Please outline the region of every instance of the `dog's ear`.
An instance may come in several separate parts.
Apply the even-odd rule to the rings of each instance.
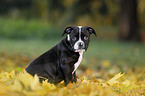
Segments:
[[[93,34],[97,37],[96,33],[94,29],[90,27],[85,28],[87,29],[90,34]]]
[[[66,34],[70,34],[73,29],[74,26],[70,26],[66,28],[63,33],[62,36],[66,33]]]

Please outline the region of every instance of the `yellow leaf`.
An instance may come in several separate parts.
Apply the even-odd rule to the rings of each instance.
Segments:
[[[30,89],[31,87],[30,86],[32,80],[33,82],[33,76],[32,76],[24,71],[25,72],[20,73],[18,79],[21,84],[22,85],[24,89],[28,90],[32,90]]]
[[[125,80],[122,84],[126,86],[129,86],[130,85],[130,81],[129,80]]]
[[[89,84],[89,80],[83,80],[82,83],[85,84]]]
[[[117,78],[118,80],[121,76],[125,75],[120,73],[122,72],[119,73],[113,77],[113,78],[108,81],[107,80],[107,84],[111,85],[112,86],[114,84],[118,83]]]
[[[30,86],[32,90],[39,90],[43,88],[39,86],[41,85],[40,84],[38,76],[35,74],[33,79],[30,83]]]
[[[56,86],[53,84],[48,83],[48,80],[46,80],[42,82],[42,85],[47,91],[56,89]]]
[[[88,80],[89,79],[85,76],[84,76],[80,79],[84,80]]]
[[[8,85],[10,85],[11,84],[13,80],[15,75],[15,71],[13,71],[9,73],[7,72],[2,72],[0,75],[0,81],[7,84]]]
[[[130,80],[126,80],[123,82],[122,83],[120,87],[121,92],[124,92],[122,93],[127,92],[134,89],[138,89],[140,87],[133,82],[128,81]]]
[[[11,89],[18,92],[22,92],[23,88],[23,87],[19,81],[17,80],[15,80],[13,86],[12,84]]]
[[[141,87],[145,87],[145,84],[141,84]]]

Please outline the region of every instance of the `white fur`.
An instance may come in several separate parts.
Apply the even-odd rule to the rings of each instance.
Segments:
[[[67,36],[67,40],[70,41],[70,35],[68,34]]]
[[[73,74],[76,70],[80,64],[82,60],[83,53],[83,49],[82,51],[79,51],[79,55],[80,55],[78,60],[79,61],[74,64],[74,69],[72,73]]]

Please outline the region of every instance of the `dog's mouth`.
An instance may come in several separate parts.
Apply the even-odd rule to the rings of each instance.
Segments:
[[[75,52],[82,52],[86,51],[85,44],[81,42],[77,43],[76,42],[73,48]]]
[[[83,51],[84,53],[85,49],[75,49],[75,52],[79,52]]]

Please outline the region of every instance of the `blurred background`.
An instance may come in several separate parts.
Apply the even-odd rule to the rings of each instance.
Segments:
[[[3,70],[8,71],[13,70],[20,71],[27,66],[30,62],[53,46],[59,42],[62,38],[62,33],[67,26],[74,25],[90,26],[95,29],[98,36],[96,39],[95,36],[91,36],[91,42],[88,51],[84,54],[84,58],[82,63],[80,67],[81,70],[93,69],[94,70],[100,70],[112,68],[117,69],[116,71],[128,71],[128,68],[133,68],[137,66],[145,68],[145,59],[144,61],[145,53],[145,44],[144,46],[145,40],[145,0],[0,0],[0,64],[1,64],[0,68],[1,72]]]

